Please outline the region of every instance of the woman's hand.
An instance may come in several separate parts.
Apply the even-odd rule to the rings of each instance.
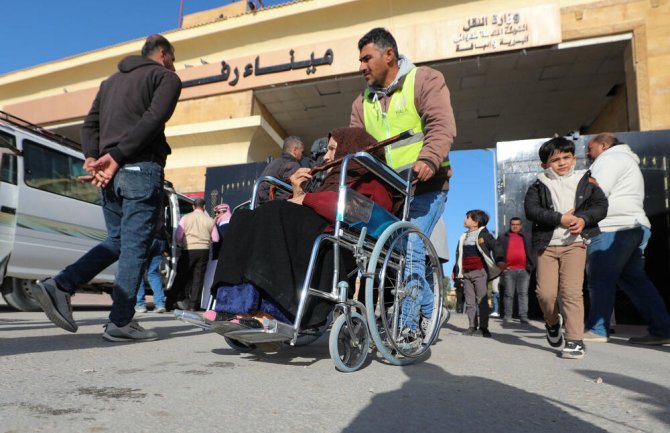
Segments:
[[[305,195],[304,193],[303,193],[298,196],[294,196],[288,199],[287,200],[287,201],[300,205],[302,205]]]
[[[289,179],[291,183],[293,191],[293,197],[296,198],[305,194],[302,186],[305,182],[309,181],[312,177],[310,173],[311,170],[308,168],[300,168],[290,176]]]

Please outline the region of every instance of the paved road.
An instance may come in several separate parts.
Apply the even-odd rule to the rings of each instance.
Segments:
[[[388,366],[374,353],[361,371],[347,375],[334,370],[325,337],[307,347],[287,348],[277,353],[236,354],[220,336],[172,319],[170,315],[143,314],[138,317],[143,325],[158,330],[161,341],[132,344],[108,343],[101,339],[102,326],[106,321],[108,298],[79,296],[75,316],[81,326],[75,335],[52,326],[42,313],[17,313],[0,304],[0,432],[327,432],[614,432],[666,432],[670,430],[670,347],[652,348],[631,347],[624,342],[624,336],[644,332],[640,327],[620,327],[612,344],[589,344],[587,357],[581,360],[562,360],[546,345],[540,321],[527,326],[492,321],[493,339],[458,335],[468,323],[463,315],[455,315],[442,331],[441,339],[424,361],[404,368]]]

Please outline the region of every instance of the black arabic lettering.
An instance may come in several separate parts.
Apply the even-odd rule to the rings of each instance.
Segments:
[[[243,77],[247,77],[253,74],[253,65],[250,63],[248,63],[245,67],[243,74]]]
[[[258,55],[255,60],[255,67],[254,71],[255,75],[263,75],[263,74],[280,72],[305,68],[308,75],[316,72],[316,66],[328,64],[332,64],[334,57],[333,50],[329,48],[325,52],[323,57],[315,59],[313,51],[310,55],[310,59],[296,62],[294,55],[295,54],[294,50],[290,50],[289,54],[290,56],[290,62],[288,63],[264,67],[260,67],[260,59]]]
[[[221,64],[222,66],[221,71],[221,75],[222,81],[227,81],[230,75],[230,65],[229,65],[224,61],[222,61]]]
[[[239,72],[237,67],[235,67],[233,72],[234,72],[235,77],[233,80],[229,81],[229,85],[231,86],[235,86],[238,82],[239,78]]]
[[[259,66],[259,56],[256,57],[255,62],[255,76],[273,73],[287,71],[291,70],[293,66],[294,62],[294,50],[290,50],[289,55],[290,53],[290,62],[288,63],[271,66],[263,67]]]
[[[323,58],[322,56],[323,63],[321,64],[328,64],[328,65],[332,64],[332,63],[334,59],[334,53],[332,49],[328,48],[325,52]]]
[[[290,50],[290,62],[288,63],[264,67],[260,67],[260,56],[256,56],[254,63],[249,63],[245,65],[243,72],[243,77],[247,77],[251,75],[260,75],[297,69],[305,68],[307,75],[316,73],[316,67],[322,65],[332,65],[334,58],[334,53],[332,49],[328,48],[324,53],[323,57],[319,58],[315,57],[312,51],[308,60],[296,62],[294,58],[294,50]],[[239,81],[239,70],[236,66],[233,70],[234,79],[229,81],[231,74],[231,65],[225,61],[221,61],[221,67],[220,74],[189,80],[182,83],[182,88],[224,81],[228,81],[229,86],[235,86]]]
[[[467,32],[468,31],[473,28],[478,27],[486,26],[488,22],[488,20],[486,16],[482,16],[484,17],[476,17],[468,19],[467,23],[463,27],[463,31]]]
[[[459,52],[472,50],[474,48],[473,43],[470,43],[470,44],[462,46],[461,44],[457,44],[456,51]]]

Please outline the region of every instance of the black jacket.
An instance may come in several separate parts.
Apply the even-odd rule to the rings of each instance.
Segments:
[[[534,251],[538,253],[544,250],[551,240],[554,231],[561,223],[562,214],[554,209],[550,191],[540,180],[536,180],[529,188],[525,197],[524,206],[527,219],[533,222],[532,233],[532,242]],[[585,239],[593,237],[600,233],[597,223],[606,217],[607,213],[608,203],[606,196],[592,177],[588,170],[580,180],[577,186],[574,209],[574,215],[584,219],[585,227],[581,235]]]
[[[85,157],[98,158],[108,152],[119,165],[127,163],[145,161],[155,161],[164,166],[166,157],[171,151],[164,134],[165,124],[173,114],[181,91],[181,81],[177,75],[153,60],[138,56],[130,56],[123,59],[118,65],[119,71],[103,81],[82,128],[82,144]]]
[[[289,153],[283,152],[280,157],[271,161],[261,174],[260,177],[271,176],[290,184],[289,177],[301,167],[300,161],[299,161]],[[264,182],[259,187],[258,195],[259,203],[266,203],[269,199],[270,183]],[[281,190],[277,189],[275,197],[277,199],[285,199],[289,197],[289,194]]]
[[[531,240],[531,235],[523,232],[517,233],[522,237],[524,245],[526,257],[526,269],[530,274],[535,268],[535,255],[533,252]],[[496,243],[495,256],[501,258],[501,261],[507,263],[507,254],[509,243],[509,231],[498,237]]]

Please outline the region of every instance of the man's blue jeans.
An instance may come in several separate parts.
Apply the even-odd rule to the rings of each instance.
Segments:
[[[588,287],[590,294],[590,307],[585,330],[607,337],[610,326],[610,320],[614,307],[617,284],[626,293],[648,325],[649,334],[662,337],[670,337],[670,316],[658,291],[646,274],[644,252],[651,234],[649,227],[641,227],[613,232],[604,232],[593,238],[588,246]]]
[[[426,275],[426,253],[424,244],[417,235],[409,235],[408,240],[404,276],[405,286],[410,294],[403,300],[402,308],[401,323],[415,332],[420,315],[430,318],[433,312],[433,287],[432,275]],[[447,200],[447,191],[435,191],[413,196],[410,203],[410,222],[416,225],[428,238],[443,213]]]
[[[163,253],[165,249],[166,241],[161,239],[154,239],[150,248],[149,257],[147,265],[147,277],[150,286],[153,292],[153,302],[155,308],[166,306],[164,290],[159,268],[162,261]],[[141,278],[136,300],[136,307],[146,307],[146,294],[144,278]]]
[[[526,269],[507,269],[502,276],[504,287],[504,316],[505,320],[511,320],[513,315],[514,295],[518,293],[518,313],[521,320],[528,320],[528,294],[530,275]]]
[[[137,292],[144,270],[157,219],[162,203],[162,195],[163,171],[161,165],[153,162],[141,162],[122,166],[108,185],[102,191],[102,208],[107,230],[107,238],[88,252],[77,261],[60,272],[55,278],[60,287],[73,294],[79,286],[89,281],[103,270],[118,260],[118,264],[112,296],[113,303],[109,317],[110,321],[120,327],[127,325],[133,318]]]

